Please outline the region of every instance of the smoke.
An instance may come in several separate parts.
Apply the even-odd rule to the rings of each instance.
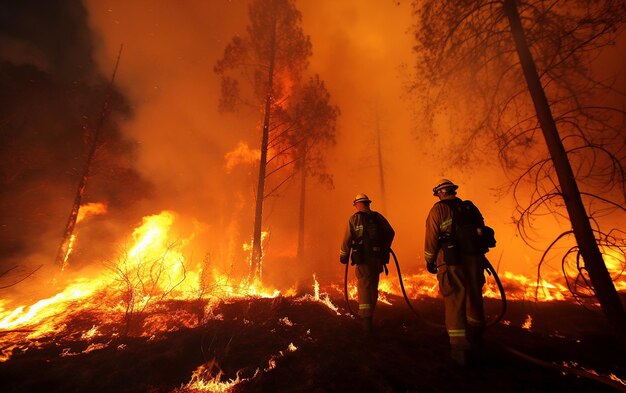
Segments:
[[[110,141],[91,186],[89,201],[111,204],[107,213],[86,220],[77,240],[87,247],[76,257],[86,266],[114,257],[120,243],[127,238],[143,216],[167,210],[175,213],[173,238],[185,239],[189,259],[210,261],[212,267],[227,272],[244,272],[248,263],[242,245],[251,239],[258,167],[247,159],[260,145],[260,111],[223,114],[218,111],[220,84],[212,68],[233,36],[245,34],[248,2],[227,0],[170,2],[103,0],[49,2],[4,2],[0,7],[2,64],[1,131],[3,160],[2,225],[2,256],[27,255],[32,249],[31,234],[44,244],[37,251],[52,258],[69,210],[85,150],[83,125],[98,115],[104,90],[122,44],[123,50],[115,85],[119,92],[117,111],[109,118]],[[437,158],[445,146],[420,143],[416,137],[413,101],[404,93],[415,59],[410,29],[414,22],[409,2],[376,1],[297,1],[303,16],[303,29],[311,38],[313,53],[307,73],[320,75],[331,95],[331,102],[340,108],[337,143],[325,157],[335,187],[331,189],[311,179],[307,188],[305,260],[296,259],[299,189],[296,178],[264,204],[264,230],[268,230],[264,271],[269,281],[286,286],[310,280],[314,272],[323,280],[340,280],[342,267],[338,263],[339,244],[351,213],[354,194],[365,192],[373,201],[372,208],[384,214],[397,231],[394,249],[407,273],[422,269],[423,228],[427,214],[434,201],[431,190],[440,177],[450,178],[460,185],[459,196],[473,200],[481,209],[489,225],[496,229],[502,269],[531,273],[529,252],[515,239],[510,221],[512,203],[493,191],[505,181],[498,168],[495,152],[483,168],[449,170],[450,164]],[[377,132],[381,132],[385,191],[381,189],[377,151]]]
[[[44,2],[29,1],[13,2],[5,1],[0,4],[0,153],[3,158],[0,168],[0,273],[12,272],[2,276],[2,286],[11,284],[41,265],[57,271],[54,260],[84,167],[87,149],[96,129],[110,77],[100,71],[93,55],[99,41],[88,24],[87,11],[82,2],[69,0]],[[130,116],[131,111],[123,95],[113,90],[107,102],[111,112],[101,129],[101,144],[90,172],[83,203],[100,203],[110,211],[105,215],[89,215],[76,227],[82,237],[94,239],[89,242],[79,239],[76,250],[77,268],[103,256],[100,251],[114,244],[120,231],[131,214],[121,213],[147,193],[150,187],[132,168],[134,142],[123,138],[117,124]],[[45,278],[47,269],[40,269],[37,274]]]
[[[486,190],[494,186],[490,176],[444,171],[448,164],[430,160],[438,146],[421,146],[416,140],[412,103],[406,96],[404,86],[414,60],[413,39],[409,31],[413,22],[409,3],[397,5],[393,2],[296,2],[303,16],[303,30],[311,37],[313,53],[307,73],[320,75],[331,95],[331,101],[340,107],[337,144],[326,156],[329,171],[333,176],[335,188],[331,189],[310,179],[307,189],[305,245],[308,257],[304,260],[296,260],[299,189],[296,179],[284,187],[278,196],[267,200],[264,209],[264,230],[270,231],[266,245],[265,274],[270,281],[284,281],[285,286],[310,278],[314,272],[322,279],[337,280],[341,274],[341,266],[337,263],[339,245],[349,216],[353,213],[352,200],[356,193],[365,192],[374,200],[372,207],[386,215],[398,233],[393,248],[408,271],[420,269],[425,217],[434,202],[430,188],[442,176],[450,177],[461,185],[462,195],[483,206],[490,224],[498,229],[500,221],[509,221],[509,211],[498,212],[499,218],[489,208],[494,198]],[[194,243],[196,258],[209,253],[219,269],[245,269],[247,261],[241,245],[251,239],[258,167],[254,164],[242,162],[228,170],[238,148],[247,145],[251,151],[258,149],[260,112],[239,112],[231,116],[218,112],[219,80],[211,70],[234,35],[243,35],[247,24],[247,3],[225,1],[187,2],[175,6],[147,2],[97,1],[87,2],[90,25],[102,36],[103,44],[96,56],[103,69],[111,68],[119,44],[124,42],[124,57],[119,76],[119,87],[129,95],[136,116],[124,126],[125,135],[139,143],[135,169],[156,185],[155,195],[147,203],[155,213],[163,209],[178,212],[180,221],[199,221],[206,224]],[[377,127],[381,132],[386,191],[384,204],[377,165],[376,140]]]
[[[89,80],[97,76],[93,57],[94,37],[87,23],[86,16],[86,9],[79,0],[59,0],[43,2],[30,0],[16,2],[12,1],[3,1],[0,5],[0,47],[2,51],[2,58],[18,65],[31,64],[57,79],[67,83]]]

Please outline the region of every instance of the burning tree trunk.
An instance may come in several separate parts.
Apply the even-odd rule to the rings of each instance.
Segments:
[[[77,221],[78,215],[89,176],[92,165],[100,140],[100,135],[102,127],[109,113],[109,101],[121,55],[122,49],[121,45],[111,79],[106,91],[101,111],[96,125],[87,156],[72,207],[56,257],[55,262],[60,265],[62,269],[66,268],[69,255],[74,237],[74,231]]]
[[[274,18],[272,25],[270,44],[270,52],[268,76],[267,88],[261,146],[261,154],[259,166],[259,173],[256,200],[255,217],[253,234],[252,253],[251,264],[250,269],[251,279],[262,279],[262,246],[261,242],[263,214],[263,207],[265,187],[265,181],[267,161],[267,155],[272,98],[274,71],[276,48],[276,21]]]
[[[218,61],[214,70],[222,79],[222,92],[220,102],[220,109],[226,111],[234,110],[247,101],[253,107],[262,106],[264,110],[255,210],[249,278],[254,281],[262,278],[262,243],[263,206],[265,199],[274,191],[265,192],[266,178],[288,164],[268,172],[268,165],[273,158],[268,158],[268,146],[271,134],[279,127],[273,119],[275,111],[290,94],[290,86],[286,81],[299,81],[302,72],[306,67],[311,51],[310,38],[303,33],[301,26],[301,14],[295,7],[293,0],[256,0],[250,3],[249,11],[250,23],[245,37],[235,36],[225,49],[223,58]],[[252,101],[241,99],[246,95],[240,89],[240,81],[248,84],[246,93],[252,96]],[[285,136],[279,135],[275,138],[281,139]]]
[[[583,204],[576,180],[555,123],[532,56],[527,43],[515,0],[504,0],[504,10],[509,21],[516,48],[528,87],[547,146],[557,174],[563,199],[565,203],[580,252],[585,262],[585,266],[603,311],[612,327],[616,336],[622,343],[626,345],[626,314],[599,249],[587,214]]]

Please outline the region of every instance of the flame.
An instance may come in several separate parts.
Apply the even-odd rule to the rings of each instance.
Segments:
[[[603,258],[609,272],[613,278],[614,284],[617,291],[626,291],[626,275],[623,273],[626,272],[626,256],[623,252],[612,249],[608,247],[604,247],[601,251],[603,255]]]
[[[533,320],[532,318],[528,313],[527,316],[523,324],[522,323],[522,328],[530,331],[532,326]]]
[[[316,300],[319,300],[320,298],[320,288],[319,283],[316,278],[316,274],[314,272],[313,276],[314,286],[314,295]]]
[[[191,237],[181,238],[175,233],[176,213],[169,211],[163,211],[157,214],[146,216],[132,234],[129,247],[107,266],[109,274],[100,274],[95,277],[80,277],[58,285],[55,277],[45,284],[60,286],[56,294],[27,304],[12,303],[7,299],[0,299],[0,326],[3,342],[0,352],[0,362],[8,360],[14,354],[37,345],[37,338],[52,336],[61,333],[66,337],[75,314],[87,311],[94,321],[79,331],[73,330],[73,338],[88,342],[86,351],[94,351],[107,347],[106,343],[90,341],[107,335],[126,334],[155,338],[159,333],[171,331],[184,327],[195,327],[209,319],[219,319],[224,317],[213,313],[213,306],[224,299],[254,297],[272,298],[282,295],[280,291],[258,281],[249,282],[245,279],[238,279],[215,268],[209,271],[205,265],[190,263],[182,254]],[[562,301],[571,299],[565,282],[558,271],[543,276],[541,280],[503,271],[501,279],[510,300],[534,300],[536,291],[538,301]],[[425,271],[404,277],[404,285],[408,296],[412,298],[440,296],[436,278]],[[313,301],[323,304],[338,315],[343,315],[323,290],[314,272],[313,277],[312,294],[307,294],[293,301]],[[403,296],[396,276],[381,276],[379,301],[391,305],[392,295]],[[625,280],[619,275],[624,264],[623,254],[612,250],[604,250],[607,266],[620,286]],[[168,300],[201,300],[201,310],[192,312],[182,309],[163,311]],[[215,384],[212,389],[229,389],[239,378],[225,382],[213,375],[195,383]],[[485,296],[496,298],[500,296],[493,279],[488,279],[483,292]],[[93,204],[83,210],[82,218],[107,211],[104,205]],[[134,314],[141,313],[140,323],[132,333],[122,330]],[[349,296],[356,297],[356,284],[354,280],[348,284]],[[530,330],[534,321],[529,314],[522,328]],[[294,326],[286,316],[279,322],[285,326]],[[286,291],[286,296],[295,296],[295,287]],[[269,233],[263,232],[261,246],[267,240]],[[286,352],[298,349],[292,342]],[[344,290],[335,284],[328,284],[333,289]],[[76,355],[68,349],[63,356]],[[244,250],[251,250],[251,244],[244,244]],[[270,368],[276,359],[269,359]]]
[[[70,285],[63,291],[49,298],[41,300],[30,306],[21,305],[11,311],[6,310],[0,304],[0,329],[9,330],[27,326],[38,325],[38,329],[29,337],[36,337],[46,331],[54,331],[52,321],[60,312],[59,305],[78,300],[83,299],[93,294],[96,289],[91,281],[84,279]]]
[[[244,142],[240,141],[235,148],[235,149],[227,153],[226,153],[224,157],[226,161],[225,168],[227,173],[231,172],[233,168],[240,164],[249,164],[257,162],[260,160],[260,156],[261,154],[259,149],[252,149]]]
[[[626,386],[626,380],[620,378],[615,375],[616,374],[611,373],[610,375],[609,373],[609,378],[612,380],[617,382],[625,386]]]
[[[185,386],[186,390],[209,392],[229,392],[241,381],[238,374],[235,380],[221,381],[223,372],[215,359],[211,359],[210,361],[197,367],[192,374],[190,382]]]
[[[70,236],[69,242],[68,240],[67,245],[67,250],[63,260],[62,266],[61,270],[65,270],[69,265],[68,260],[73,250],[74,244],[76,239],[76,235],[75,233]]]
[[[102,215],[107,213],[108,208],[105,203],[94,202],[92,203],[88,203],[80,206],[77,217],[77,224],[84,220],[86,218],[93,216]]]
[[[236,374],[236,378],[222,381],[224,374],[216,359],[211,360],[199,366],[193,372],[190,382],[179,389],[175,389],[173,393],[202,392],[229,392],[233,391],[236,385],[242,382],[252,380],[260,374],[260,370],[258,367],[253,376],[249,378],[240,378],[241,369]],[[277,360],[289,352],[295,352],[298,348],[291,342],[288,346],[286,351],[280,351],[276,354],[271,356],[268,361],[268,366],[262,370],[266,372],[275,368]]]
[[[506,292],[507,300],[534,300],[537,293],[537,301],[560,301],[567,300],[569,291],[562,278],[556,274],[542,278],[537,284],[537,278],[532,278],[522,275],[509,272],[504,272],[499,275]],[[403,275],[403,282],[408,298],[421,298],[425,297],[432,298],[439,296],[438,282],[434,276],[426,272],[409,275]],[[379,291],[383,293],[398,296],[403,296],[398,277],[391,276],[381,276],[379,284]],[[489,279],[483,289],[483,296],[487,298],[500,298],[500,291],[493,279]],[[355,282],[349,282],[349,294],[352,299],[356,297],[357,290]],[[387,297],[382,297],[383,301],[389,301]]]
[[[261,256],[259,261],[258,274],[252,278],[253,266],[253,247],[254,239],[251,239],[249,243],[244,243],[242,247],[244,251],[248,252],[248,262],[249,270],[250,274],[247,281],[253,280],[249,285],[254,286],[258,285],[263,286],[260,280],[263,274],[263,257],[265,253],[265,244],[266,240],[269,235],[269,231],[262,231],[260,241],[261,245]]]
[[[209,296],[216,299],[235,297],[278,297],[281,291],[263,285],[259,282],[236,282],[227,275],[214,271],[212,283],[202,282],[201,277],[205,276],[202,266],[189,264],[183,256],[181,249],[188,240],[171,241],[171,234],[176,215],[168,210],[157,214],[144,217],[141,224],[132,233],[132,245],[128,252],[120,254],[115,262],[110,262],[107,266],[111,274],[101,274],[96,277],[83,277],[69,281],[57,294],[37,301],[30,305],[22,304],[9,308],[9,300],[0,300],[0,329],[5,331],[4,340],[10,336],[7,332],[18,331],[29,340],[46,335],[55,334],[67,328],[68,313],[78,313],[86,310],[100,312],[109,322],[131,318],[134,313],[148,311],[157,306],[159,301],[169,299],[189,300]],[[177,329],[171,321],[175,320],[178,326],[194,327],[200,322],[198,316],[178,310],[165,317],[162,313],[147,314],[143,320],[143,331],[140,335],[150,337],[156,332]],[[80,335],[80,339],[88,341],[101,334],[101,325],[93,325]],[[4,346],[0,355],[0,362],[8,359],[14,350],[25,348],[21,345],[17,347]],[[87,209],[85,215],[90,211],[104,211]]]
[[[280,86],[280,99],[274,101],[274,105],[275,105],[283,109],[287,108],[291,99],[293,92],[295,81],[293,75],[289,72],[278,72],[275,77],[275,80],[278,82],[277,85]]]
[[[97,203],[88,203],[80,206],[77,215],[76,220],[76,224],[81,222],[88,217],[93,216],[105,214],[107,211],[107,205],[104,203]],[[62,248],[66,250],[63,260],[61,270],[64,271],[69,265],[68,260],[73,250],[76,239],[76,231],[70,237],[62,247]]]

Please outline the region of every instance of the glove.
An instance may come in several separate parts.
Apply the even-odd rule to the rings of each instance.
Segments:
[[[433,262],[427,262],[426,264],[426,268],[429,273],[433,274],[437,274],[437,266],[435,261],[431,261]]]
[[[350,259],[346,256],[340,256],[340,260],[339,258],[341,264],[347,264],[349,260]]]

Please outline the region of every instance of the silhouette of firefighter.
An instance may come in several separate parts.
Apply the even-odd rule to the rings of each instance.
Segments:
[[[466,364],[471,347],[480,343],[485,326],[482,292],[482,288],[485,282],[484,271],[486,264],[485,253],[496,244],[492,229],[485,226],[482,215],[477,207],[470,201],[461,199],[456,196],[457,185],[447,179],[442,179],[433,189],[433,195],[440,199],[430,210],[426,223],[424,253],[427,270],[437,276],[440,291],[444,299],[446,328],[448,332],[452,359],[462,365]]]
[[[378,291],[379,275],[385,270],[390,257],[390,250],[395,232],[385,217],[381,214],[370,209],[371,201],[366,194],[356,194],[353,205],[357,211],[350,217],[341,246],[340,255],[340,263],[347,264],[351,259],[351,264],[355,265],[355,274],[357,278],[357,292],[359,307],[359,315],[362,321],[364,332],[370,334],[373,328],[373,316],[378,297]]]

